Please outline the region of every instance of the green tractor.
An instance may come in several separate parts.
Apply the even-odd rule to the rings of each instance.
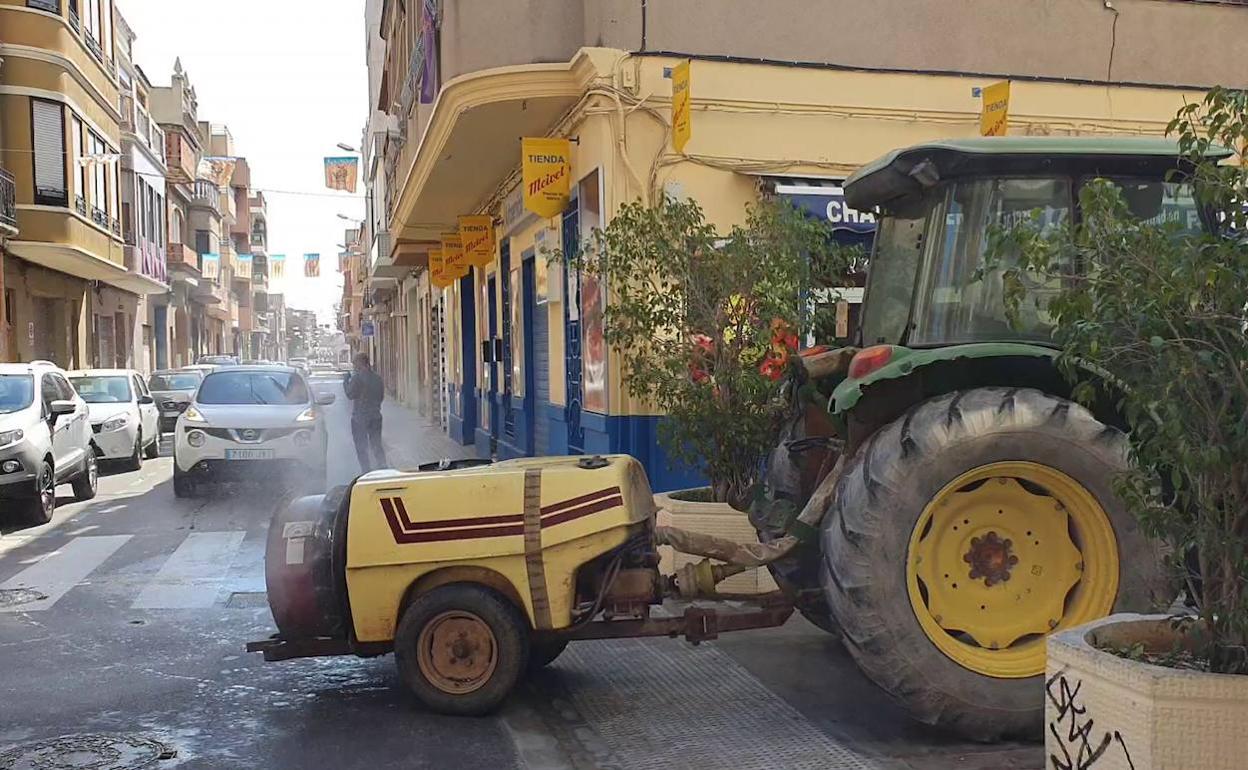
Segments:
[[[1145,611],[1173,600],[1157,547],[1144,536],[1113,491],[1113,477],[1129,462],[1112,383],[1102,382],[1102,401],[1088,409],[1072,400],[1070,383],[1059,373],[1043,301],[1024,301],[1020,316],[1006,317],[1002,269],[983,272],[989,233],[1027,219],[1049,229],[1079,216],[1079,187],[1093,178],[1113,179],[1140,220],[1178,222],[1182,228],[1201,229],[1208,220],[1184,181],[1176,144],[1154,139],[1012,137],[934,142],[893,152],[856,172],[844,185],[848,205],[880,214],[856,346],[808,358],[803,374],[791,381],[795,417],[768,464],[766,493],[750,515],[764,542],[800,541],[768,566],[811,621],[838,634],[862,670],[919,719],[979,740],[1041,735],[1046,634],[1120,611]],[[1055,286],[1024,278],[1029,300],[1040,299]]]

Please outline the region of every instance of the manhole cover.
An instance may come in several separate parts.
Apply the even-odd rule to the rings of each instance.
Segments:
[[[232,592],[224,605],[228,608],[246,609],[261,608],[268,608],[267,592]]]
[[[174,758],[177,751],[162,743],[149,738],[127,735],[88,735],[64,736],[16,747],[0,753],[0,770],[126,770],[149,767],[160,760]]]
[[[35,589],[23,588],[16,588],[12,589],[0,589],[0,608],[21,605],[46,599],[48,597]]]

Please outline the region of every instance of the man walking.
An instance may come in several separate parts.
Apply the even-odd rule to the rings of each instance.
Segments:
[[[382,422],[381,405],[384,398],[384,384],[381,378],[372,368],[367,354],[359,353],[354,358],[354,371],[348,374],[344,382],[344,390],[347,398],[353,402],[351,422],[352,435],[357,456],[362,472],[388,466],[382,441]],[[375,464],[370,463],[370,446]]]

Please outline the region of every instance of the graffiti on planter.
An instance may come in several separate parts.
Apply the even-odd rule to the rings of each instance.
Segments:
[[[1113,748],[1120,749],[1131,770],[1135,768],[1124,740],[1118,730],[1101,732],[1098,740],[1094,726],[1095,720],[1088,712],[1087,707],[1079,702],[1079,692],[1082,686],[1082,680],[1070,681],[1063,672],[1059,672],[1046,681],[1046,696],[1057,712],[1048,724],[1048,729],[1055,739],[1060,754],[1049,754],[1053,770],[1090,770]]]

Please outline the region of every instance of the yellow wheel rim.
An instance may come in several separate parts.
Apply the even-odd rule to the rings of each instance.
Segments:
[[[1111,610],[1117,593],[1119,568],[1116,539],[1109,518],[1094,496],[1080,483],[1054,468],[1030,462],[1013,461],[985,465],[962,474],[940,490],[921,513],[910,538],[907,560],[907,587],[912,607],[926,635],[941,652],[967,669],[995,678],[1024,678],[1044,673],[1045,665],[1044,635],[1104,616]]]

